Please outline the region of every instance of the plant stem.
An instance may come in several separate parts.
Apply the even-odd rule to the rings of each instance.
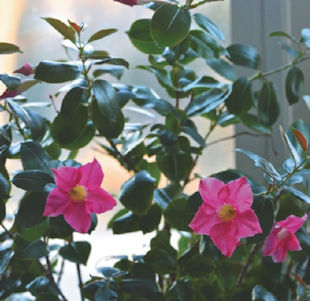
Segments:
[[[7,233],[10,238],[13,239],[14,239],[14,235],[1,223],[1,227],[4,229],[5,233]]]
[[[298,58],[294,60],[290,63],[286,65],[280,67],[266,72],[265,73],[259,72],[248,79],[251,81],[255,81],[253,80],[261,79],[266,77],[280,72],[290,68],[297,64],[310,59],[310,56],[303,56],[305,57]]]
[[[61,281],[63,275],[65,263],[65,261],[66,260],[62,259],[61,265],[57,281],[57,285],[59,285]]]
[[[261,244],[254,244],[252,248],[248,257],[247,261],[241,270],[236,283],[236,287],[240,287],[241,284],[243,279],[245,276],[248,269],[255,254],[257,253],[261,246]]]
[[[84,301],[85,300],[83,294],[83,283],[81,274],[80,265],[78,264],[76,264],[78,278],[80,291],[81,297],[81,301]]]
[[[38,261],[39,264],[41,269],[54,287],[58,293],[62,298],[64,301],[68,301],[68,300],[64,295],[56,283],[54,279],[52,270],[50,262],[48,255],[46,256],[45,256],[47,268],[47,271],[45,268],[39,260]]]

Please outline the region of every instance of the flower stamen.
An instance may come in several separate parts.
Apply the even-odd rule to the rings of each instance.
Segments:
[[[76,185],[70,192],[70,197],[71,197],[73,201],[78,202],[83,202],[85,200],[86,196],[86,189],[81,185]]]
[[[218,212],[218,217],[223,221],[228,221],[232,220],[235,216],[235,214],[236,212],[234,207],[226,204],[227,205],[223,205]]]

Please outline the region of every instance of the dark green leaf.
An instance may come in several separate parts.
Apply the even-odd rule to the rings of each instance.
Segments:
[[[167,230],[163,230],[156,233],[158,234],[151,240],[151,249],[161,249],[163,250],[173,258],[175,259],[177,255],[177,251],[170,245],[170,236]]]
[[[234,114],[238,116],[243,115],[248,112],[251,108],[253,104],[253,99],[251,83],[244,77],[238,79],[233,83],[232,90],[231,94],[225,102],[229,113]]]
[[[296,37],[294,37],[291,35],[285,32],[281,31],[274,31],[276,32],[272,32],[268,35],[271,37],[284,37],[294,42],[297,42],[295,38]]]
[[[133,211],[134,213],[141,214],[145,213],[150,207],[152,202],[153,194],[155,179],[150,176],[145,170],[141,170],[133,177],[129,180],[123,184],[119,198],[123,205],[128,209]]]
[[[211,58],[206,60],[206,63],[216,72],[227,79],[233,81],[236,79],[236,73],[234,69],[231,64],[230,64],[224,60],[215,58]]]
[[[16,90],[19,85],[21,81],[18,77],[6,74],[0,74],[0,81],[2,81],[8,89],[8,90],[12,91],[16,91]]]
[[[91,250],[91,246],[88,242],[84,241],[77,241],[79,242],[74,242],[70,244],[63,247],[59,250],[59,254],[65,259],[75,263],[82,264],[86,265]]]
[[[14,253],[12,249],[4,249],[0,251],[0,273],[2,276],[5,272],[9,264],[12,257],[13,257]]]
[[[197,14],[194,14],[194,19],[198,26],[199,26],[207,32],[214,37],[223,41],[225,41],[225,38],[223,32],[209,19],[205,16],[199,13],[195,13]]]
[[[304,202],[308,204],[310,204],[310,197],[306,194],[292,187],[288,186],[287,187],[286,185],[282,187],[287,191],[288,191],[294,195],[295,197]]]
[[[19,48],[19,47],[13,44],[2,42],[0,42],[0,54],[9,54],[18,52],[22,53],[22,52]]]
[[[157,163],[160,170],[164,173],[167,178],[173,181],[177,182],[185,179],[189,174],[193,166],[193,161],[192,157],[189,153],[179,152],[178,153],[172,154],[168,154],[166,153],[157,155],[156,160]]]
[[[118,297],[118,293],[110,288],[106,287],[101,287],[96,291],[95,296],[95,301],[117,301]]]
[[[182,272],[183,275],[189,275],[187,276],[198,278],[207,276],[212,272],[213,266],[212,260],[206,256],[198,255],[194,255],[189,258],[182,267],[181,267],[183,271]]]
[[[24,240],[18,236],[16,236],[14,240],[14,244],[13,246],[16,256],[27,259],[38,259],[47,255],[48,255],[47,245],[42,241],[41,240],[37,240],[30,242],[28,242]]]
[[[154,192],[154,199],[155,203],[159,205],[164,211],[170,203],[178,196],[181,191],[181,187],[175,183],[172,183],[167,186],[163,188],[159,189],[156,189]]]
[[[107,64],[116,65],[120,65],[126,67],[128,70],[129,66],[129,64],[126,60],[119,58],[115,58],[109,57],[107,58],[106,58],[100,61],[95,63],[96,65]]]
[[[247,126],[249,128],[260,133],[267,134],[271,134],[272,130],[271,131],[271,127],[263,125],[258,119],[255,115],[249,113],[242,116],[241,115],[241,120],[243,124]]]
[[[42,18],[47,22],[55,29],[65,38],[70,40],[74,43],[76,40],[74,32],[72,28],[61,21],[57,19],[51,18]]]
[[[129,278],[125,278],[127,279],[122,279],[119,284],[120,286],[121,291],[132,294],[135,296],[146,296],[144,297],[153,296],[158,292],[158,288],[154,280],[149,279]],[[133,299],[138,301],[138,298]],[[152,300],[156,300],[158,299],[154,299]]]
[[[80,76],[81,72],[79,68],[76,64],[72,63],[61,62],[45,61],[41,61],[35,70],[35,79],[36,79],[50,83],[61,83],[69,81],[76,79]]]
[[[297,103],[299,99],[302,95],[304,83],[304,76],[302,70],[295,66],[293,66],[289,71],[286,77],[285,87],[286,95],[287,98],[290,105]]]
[[[194,300],[196,292],[194,290],[190,282],[191,281],[178,280],[173,283],[173,284],[169,289],[167,295],[168,301],[176,301],[174,300],[183,301]]]
[[[170,254],[164,250],[163,249],[155,248],[157,249],[153,249],[147,253],[144,257],[144,260],[148,266],[149,265],[152,268],[154,272],[161,274],[166,274],[175,272],[176,268],[177,268],[177,264],[174,258],[170,256]]]
[[[69,224],[65,221],[63,216],[59,216],[57,217],[51,217],[49,218],[50,222],[50,230],[49,237],[54,238],[68,238],[73,232],[74,231]]]
[[[252,293],[252,301],[258,300],[271,301],[277,301],[277,299],[269,292],[266,289],[259,285],[257,285],[253,288]]]
[[[50,159],[49,157],[43,148],[38,143],[28,141],[30,142],[25,142],[21,144],[21,148],[20,152],[21,154],[21,158],[24,170],[32,169],[41,170],[46,172],[52,174],[52,172],[49,166]]]
[[[0,200],[2,201],[6,200],[9,196],[10,188],[10,184],[6,178],[5,178],[1,172],[0,173]],[[1,221],[1,217],[0,219]]]
[[[151,54],[160,54],[163,52],[163,48],[158,46],[154,41],[151,36],[151,20],[149,19],[141,19],[136,21],[132,24],[132,25],[128,33],[128,35],[133,45],[139,50],[144,53]]]
[[[263,124],[267,126],[271,126],[275,123],[278,118],[280,111],[279,105],[274,87],[272,82],[265,82],[262,88],[259,96],[258,109],[258,116],[260,120]]]
[[[174,46],[181,42],[181,41],[185,39],[189,32],[191,23],[191,19],[190,12],[186,9],[179,8],[178,6],[165,4],[159,7],[156,11],[152,18],[151,23],[151,34],[154,40],[161,46]]]
[[[254,198],[252,208],[257,216],[259,220],[259,223],[261,227],[263,232],[262,234],[258,234],[253,237],[248,238],[247,241],[253,243],[257,243],[263,241],[267,236],[269,234],[274,223],[274,210],[272,202],[269,198],[266,198],[259,196],[255,197]]]
[[[43,192],[44,190],[44,186],[49,183],[53,183],[54,181],[53,177],[49,174],[43,171],[37,170],[27,170],[25,171],[21,171],[15,174],[12,180],[12,183],[16,186],[25,190],[32,191],[39,191]]]
[[[95,78],[105,74],[109,74],[109,75],[113,76],[118,79],[122,79],[121,78],[125,70],[125,67],[121,66],[103,66],[99,69],[96,69],[93,74]]]
[[[88,40],[88,43],[91,42],[101,39],[107,36],[116,32],[117,30],[118,29],[114,29],[110,28],[112,29],[106,29],[100,30],[92,35]]]
[[[0,223],[2,223],[2,222],[6,216],[6,207],[4,201],[5,200],[0,199]]]
[[[51,284],[49,279],[43,276],[41,276],[36,278],[27,285],[26,287],[32,295],[36,296],[40,296],[41,294],[45,294],[49,293],[52,295],[57,296],[58,294],[54,286]],[[50,299],[45,299],[46,301]],[[54,301],[54,299],[50,300],[53,301]]]
[[[243,66],[255,69],[258,69],[260,65],[260,56],[256,49],[252,46],[244,44],[232,44],[227,48],[228,54],[228,59],[234,64]]]

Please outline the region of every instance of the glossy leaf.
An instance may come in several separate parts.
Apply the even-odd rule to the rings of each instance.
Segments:
[[[260,56],[257,50],[252,46],[244,44],[233,44],[228,47],[227,46],[228,55],[228,59],[234,64],[243,66],[255,69],[258,69],[260,65]]]
[[[241,120],[244,125],[253,130],[260,133],[265,134],[271,134],[272,132],[271,128],[272,127],[263,125],[259,120],[256,115],[254,115],[249,113],[242,116],[241,115]]]
[[[70,40],[74,43],[76,40],[74,32],[71,27],[67,25],[61,21],[57,19],[53,18],[42,18],[48,23],[55,29],[65,38]]]
[[[14,254],[13,250],[11,249],[2,249],[0,252],[0,273],[2,276],[5,272]]]
[[[272,126],[277,120],[280,113],[280,109],[275,89],[272,82],[265,82],[262,88],[259,96],[258,107],[258,116],[260,120],[264,125],[268,126]]]
[[[84,241],[77,241],[63,247],[59,250],[59,254],[65,259],[78,264],[82,264],[86,265],[91,250],[91,246],[88,242]]]
[[[257,285],[253,288],[252,293],[252,301],[260,300],[269,301],[277,301],[277,299],[269,292],[266,289],[259,285]]]
[[[102,39],[103,38],[116,32],[118,30],[116,29],[112,28],[110,29],[106,29],[100,30],[95,33],[88,39],[88,43],[98,40]]]
[[[153,194],[155,179],[150,176],[146,171],[142,170],[137,173],[137,174],[122,185],[121,192],[119,198],[123,205],[128,209],[132,211],[137,214],[142,214],[146,212],[150,207],[152,202]]]
[[[133,45],[139,50],[144,53],[149,54],[160,54],[163,52],[163,48],[158,46],[156,42],[153,39],[151,35],[151,20],[149,19],[142,19],[135,21],[131,26],[130,31],[129,29],[128,35]]]
[[[199,26],[211,35],[216,38],[220,40],[225,41],[225,38],[223,32],[219,29],[217,25],[212,22],[212,21],[202,14],[198,13],[195,13],[193,17],[198,26]]]
[[[220,75],[224,77],[229,80],[234,81],[236,78],[236,73],[233,67],[229,63],[224,60],[215,58],[211,58],[206,60],[207,65],[208,65],[216,72]]]
[[[302,192],[301,191],[289,186],[285,185],[283,188],[287,191],[294,195],[296,198],[304,202],[309,205],[310,203],[310,197],[306,194]]]
[[[0,55],[3,54],[8,54],[15,53],[17,52],[22,53],[22,52],[19,47],[15,45],[10,43],[0,42]]]
[[[35,79],[50,83],[61,83],[74,80],[78,78],[80,76],[81,72],[79,68],[76,64],[64,62],[43,61],[38,64],[35,70]]]
[[[165,4],[158,8],[152,18],[151,23],[151,34],[154,40],[161,46],[167,46],[171,47],[176,45],[186,38],[189,32],[191,23],[191,17],[189,11],[185,9],[179,8],[178,6]]]
[[[289,70],[289,71],[286,77],[285,87],[286,95],[286,96],[290,105],[297,103],[299,99],[302,95],[304,83],[304,76],[302,70],[295,66]]]
[[[304,28],[301,30],[301,34],[302,40],[309,49],[310,47],[310,28]]]

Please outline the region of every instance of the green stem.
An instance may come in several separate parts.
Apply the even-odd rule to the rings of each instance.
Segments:
[[[193,4],[188,7],[189,9],[193,9],[198,7],[206,3],[211,2],[224,1],[222,0],[205,0],[201,1],[197,3]]]
[[[253,80],[261,79],[266,77],[280,72],[290,68],[297,64],[310,59],[310,56],[303,56],[305,57],[298,58],[294,60],[290,63],[286,65],[280,67],[269,71],[264,73],[260,72],[257,73],[248,79],[251,81],[255,81]]]
[[[4,230],[7,235],[12,239],[14,239],[14,235],[2,224],[4,223],[1,223],[1,226]]]
[[[80,291],[81,297],[81,301],[84,301],[85,300],[83,294],[83,283],[81,274],[80,265],[78,264],[76,264],[78,278]]]

